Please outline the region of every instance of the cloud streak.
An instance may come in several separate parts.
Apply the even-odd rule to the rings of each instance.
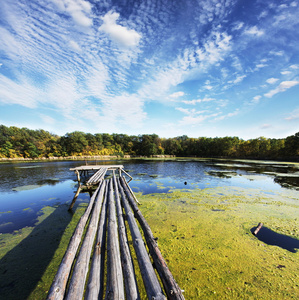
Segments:
[[[279,93],[284,92],[289,89],[299,84],[299,81],[284,81],[280,83],[278,87],[274,89],[269,91],[268,93],[264,94],[265,97],[270,98]]]

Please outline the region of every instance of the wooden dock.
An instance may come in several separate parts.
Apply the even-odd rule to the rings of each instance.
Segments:
[[[182,292],[172,275],[159,249],[156,241],[148,224],[138,208],[136,197],[130,188],[123,174],[132,177],[124,171],[122,166],[105,166],[84,166],[72,169],[77,174],[89,170],[93,170],[91,177],[85,182],[91,186],[96,184],[97,188],[92,195],[88,206],[78,223],[48,294],[47,299],[66,299],[70,300],[83,299],[113,299],[118,300],[123,299],[140,299],[139,289],[145,290],[148,299],[184,299]],[[137,286],[136,273],[141,274],[143,286]],[[112,171],[112,176],[105,180],[105,176],[108,171]],[[139,264],[133,262],[132,253]],[[144,233],[140,233],[139,227]],[[132,243],[133,247],[128,246]]]

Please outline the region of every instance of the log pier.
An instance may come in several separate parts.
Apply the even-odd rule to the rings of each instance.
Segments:
[[[133,178],[123,170],[123,166],[95,165],[97,166],[84,166],[71,169],[76,173],[79,184],[81,187],[81,175],[87,172],[91,176],[84,182],[87,188],[96,187],[85,212],[79,221],[48,293],[47,299],[56,300],[67,299],[71,300],[82,299],[113,299],[117,300],[124,299],[141,300],[139,290],[145,291],[148,299],[162,300],[167,299],[184,299],[182,292],[168,268],[155,239],[148,224],[138,208],[137,199],[126,181],[126,177]],[[136,276],[142,277],[143,284],[138,286]],[[113,173],[105,179],[108,172]],[[82,191],[78,189],[76,196]]]

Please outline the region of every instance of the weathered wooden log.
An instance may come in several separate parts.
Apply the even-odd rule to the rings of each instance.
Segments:
[[[107,281],[106,294],[105,299],[113,300],[116,299],[123,300],[125,299],[124,292],[123,279],[123,275],[121,266],[120,253],[118,238],[117,225],[115,208],[115,204],[113,194],[113,184],[112,177],[109,181],[108,202],[108,229],[107,252]]]
[[[144,233],[144,236],[149,249],[149,251],[153,259],[155,266],[163,284],[168,299],[177,299],[181,300],[185,298],[184,297],[180,288],[176,282],[167,265],[159,249],[155,239],[149,226],[145,219],[138,208],[135,202],[132,194],[127,187],[126,183],[124,178],[120,178],[121,185],[124,189],[125,193],[132,208],[135,216],[139,222]]]
[[[130,179],[129,181],[131,181],[133,179],[125,170],[121,169],[120,168],[121,172],[122,172],[127,175]],[[120,176],[118,177],[121,177],[121,174],[119,174]]]
[[[122,188],[119,183],[119,191],[121,195],[121,199],[126,213],[127,219],[130,229],[134,247],[136,254],[140,270],[143,280],[147,295],[148,299],[156,299],[154,300],[167,299],[164,295],[161,287],[152,265],[145,246],[140,232],[132,211]]]
[[[121,260],[124,278],[126,297],[128,299],[136,300],[140,299],[135,273],[134,267],[128,243],[127,235],[124,220],[123,213],[120,201],[118,189],[119,182],[116,180],[116,176],[114,174],[113,178],[115,197],[116,208],[118,221],[119,238],[121,254]]]
[[[254,230],[253,234],[256,235],[257,235],[258,231],[259,232],[263,225],[263,223],[258,223],[258,225],[256,229]]]
[[[78,248],[84,231],[85,226],[93,206],[96,197],[99,191],[100,187],[99,186],[91,198],[88,206],[86,210],[80,219],[72,237],[70,241],[67,249],[57,272],[47,296],[47,299],[52,300],[62,300],[64,296],[67,283],[71,268]]]
[[[108,188],[105,189],[105,194],[101,212],[100,219],[98,227],[97,237],[93,255],[92,262],[90,267],[90,271],[89,278],[84,299],[87,300],[102,299],[104,290],[104,279],[105,257],[105,252],[107,221],[107,196]]]
[[[105,186],[105,181],[103,181],[100,186],[100,188],[91,216],[87,230],[74,267],[67,294],[65,298],[67,300],[81,300],[83,296],[86,278],[88,271],[90,259],[92,248],[97,230],[97,224],[98,226],[100,212],[102,205]]]

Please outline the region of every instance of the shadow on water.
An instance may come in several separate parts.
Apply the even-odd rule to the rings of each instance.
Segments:
[[[299,240],[286,235],[280,234],[266,227],[262,227],[259,231],[255,236],[261,241],[269,245],[271,245],[278,246],[291,252],[295,253],[297,252],[296,248],[299,249]],[[257,227],[253,227],[252,229],[251,227],[251,232],[253,233]]]
[[[30,235],[23,240],[3,257],[0,262],[0,299],[27,299],[30,294],[34,289],[52,259],[54,254],[57,249],[64,231],[72,219],[72,213],[68,212],[66,205],[61,205],[56,208],[47,218],[34,228]]]

